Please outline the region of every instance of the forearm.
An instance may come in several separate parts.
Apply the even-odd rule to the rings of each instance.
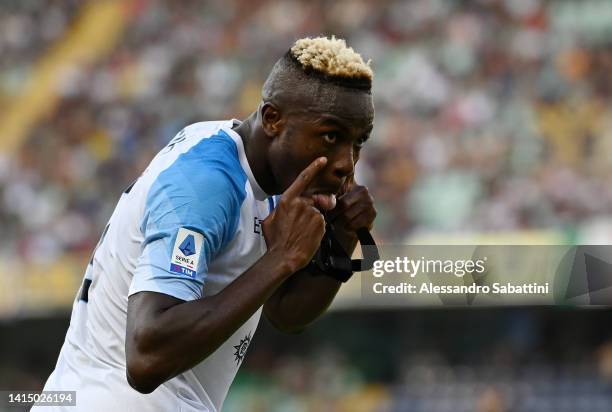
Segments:
[[[128,372],[141,374],[141,377],[132,376],[147,393],[166,380],[194,366],[210,355],[262,306],[290,273],[290,269],[281,263],[283,260],[272,254],[266,254],[258,262],[219,293],[213,296],[174,305],[156,314],[154,322],[149,322],[148,326],[140,327],[129,320],[138,318],[138,313],[130,314],[127,327],[134,330],[132,342],[126,341],[126,356],[138,365],[128,365]]]
[[[284,282],[271,297],[264,307],[268,319],[279,329],[289,332],[295,332],[303,329],[323,314],[332,303],[342,283],[334,278],[322,274],[318,269],[309,268],[298,271]],[[338,234],[338,240],[346,251],[351,255],[357,244],[356,236],[349,234]]]
[[[342,283],[328,276],[313,275],[308,270],[301,270],[290,277],[264,306],[266,316],[277,329],[287,332],[298,332],[322,315],[331,304]]]

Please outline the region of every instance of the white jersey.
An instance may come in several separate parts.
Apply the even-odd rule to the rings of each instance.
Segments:
[[[87,269],[82,287],[75,300],[70,325],[56,367],[46,383],[44,390],[76,390],[77,407],[67,407],[65,411],[219,411],[259,322],[261,308],[212,354],[197,366],[167,381],[150,394],[141,394],[130,387],[126,378],[125,338],[128,296],[143,291],[158,292],[188,301],[216,294],[256,262],[267,250],[260,223],[274,208],[275,202],[258,185],[249,166],[240,136],[231,129],[238,121],[229,121],[196,123],[185,128],[156,156],[140,178],[122,195]]]

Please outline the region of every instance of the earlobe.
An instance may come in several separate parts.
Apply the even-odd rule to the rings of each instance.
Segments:
[[[268,137],[275,137],[280,133],[281,125],[281,114],[278,108],[274,104],[267,102],[262,105],[260,110],[262,122],[262,128]]]

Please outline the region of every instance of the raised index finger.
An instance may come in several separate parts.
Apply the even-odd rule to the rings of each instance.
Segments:
[[[316,159],[300,173],[293,183],[286,189],[282,196],[284,199],[297,197],[301,195],[310,183],[316,174],[325,167],[327,161],[327,157],[320,157]]]

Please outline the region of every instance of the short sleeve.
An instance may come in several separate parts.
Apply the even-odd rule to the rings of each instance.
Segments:
[[[202,298],[209,264],[234,236],[238,223],[241,204],[244,199],[244,180],[242,170],[219,161],[207,162],[205,156],[197,156],[197,152],[178,160],[175,164],[160,174],[149,190],[141,227],[144,238],[142,249],[130,287],[129,295],[144,291],[151,291],[166,294],[186,301]],[[222,149],[208,151],[217,152]]]

